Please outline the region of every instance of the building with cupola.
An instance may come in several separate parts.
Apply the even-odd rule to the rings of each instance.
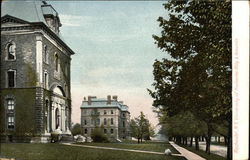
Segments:
[[[91,134],[94,130],[95,128],[99,128],[103,134],[107,136],[110,141],[119,141],[125,139],[131,139],[130,126],[130,114],[128,106],[123,103],[123,101],[118,101],[118,96],[112,96],[108,95],[107,98],[98,98],[94,96],[88,96],[88,98],[84,98],[81,105],[80,110],[81,108],[81,121],[82,133],[87,139],[91,140]]]
[[[1,141],[16,142],[49,142],[52,132],[57,132],[63,135],[70,135],[71,115],[70,69],[71,63],[71,57],[75,52],[66,44],[62,38],[60,30],[61,24],[58,12],[48,2],[37,0],[35,1],[2,1],[1,10],[1,35],[0,86],[0,125]]]

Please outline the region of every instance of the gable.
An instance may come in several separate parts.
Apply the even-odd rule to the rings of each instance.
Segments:
[[[19,19],[15,17],[13,17],[9,15],[4,15],[6,16],[1,17],[1,26],[10,26],[17,25],[20,24],[18,25],[23,24],[28,24],[29,22]]]

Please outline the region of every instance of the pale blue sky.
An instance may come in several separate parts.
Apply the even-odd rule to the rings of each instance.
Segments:
[[[150,88],[153,81],[152,66],[155,59],[159,59],[166,55],[159,50],[153,40],[152,34],[159,34],[161,30],[158,25],[157,18],[167,14],[162,5],[164,1],[117,1],[119,2],[111,1],[78,1],[72,2],[66,1],[56,2],[50,2],[58,12],[62,23],[61,32],[65,41],[76,53],[72,56],[71,71],[71,80],[72,84],[71,89],[72,94],[73,122],[80,122],[80,106],[83,96],[94,95],[100,98],[104,98],[108,95],[118,95],[118,99],[124,101],[129,107],[132,117],[139,115],[140,110],[144,112],[153,124],[157,124],[157,119],[152,111],[152,99],[145,88]]]

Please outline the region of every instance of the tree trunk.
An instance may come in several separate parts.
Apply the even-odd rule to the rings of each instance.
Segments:
[[[228,137],[224,136],[224,142],[226,146],[228,145],[227,138]]]
[[[220,145],[220,135],[218,138],[218,142]]]
[[[193,137],[191,137],[190,141],[190,145],[188,146],[192,147],[193,143]]]
[[[138,138],[138,145],[140,142],[140,138]]]
[[[228,141],[227,146],[227,160],[232,160],[232,123],[230,120],[229,125],[228,132],[227,143]]]
[[[199,137],[195,136],[195,149],[198,150],[199,150],[199,143],[198,138]]]
[[[206,142],[206,151],[209,155],[210,153],[210,149],[211,139],[211,135],[209,134],[206,138],[205,136]]]
[[[204,136],[202,136],[202,142],[204,142]]]

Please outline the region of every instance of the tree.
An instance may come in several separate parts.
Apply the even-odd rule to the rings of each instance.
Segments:
[[[96,129],[95,127],[91,133],[91,138],[93,141],[94,142],[108,142],[108,138],[107,137],[103,132],[103,127],[96,127]]]
[[[81,125],[79,123],[75,123],[77,124],[73,125],[71,132],[73,136],[77,135],[82,133]]]
[[[160,36],[153,35],[155,42],[159,48],[167,53],[171,57],[162,59],[162,61],[156,60],[154,64],[154,77],[155,81],[153,84],[155,91],[148,90],[150,94],[154,99],[154,106],[164,115],[170,117],[178,114],[182,111],[189,111],[198,119],[206,123],[207,128],[206,139],[206,151],[210,154],[210,146],[211,136],[215,130],[214,125],[222,121],[226,121],[228,132],[228,159],[232,159],[231,128],[232,123],[231,90],[231,14],[231,1],[216,1],[212,0],[206,1],[196,1],[192,0],[182,1],[169,0],[164,6],[168,14],[168,18],[159,17],[158,20],[162,29]]]
[[[132,119],[130,125],[132,137],[133,137],[137,138],[138,142],[138,143],[142,142],[143,138],[150,139],[150,135],[154,134],[153,133],[152,128],[150,128],[150,124],[148,118],[147,120],[145,116],[142,111],[139,116],[136,118]]]

